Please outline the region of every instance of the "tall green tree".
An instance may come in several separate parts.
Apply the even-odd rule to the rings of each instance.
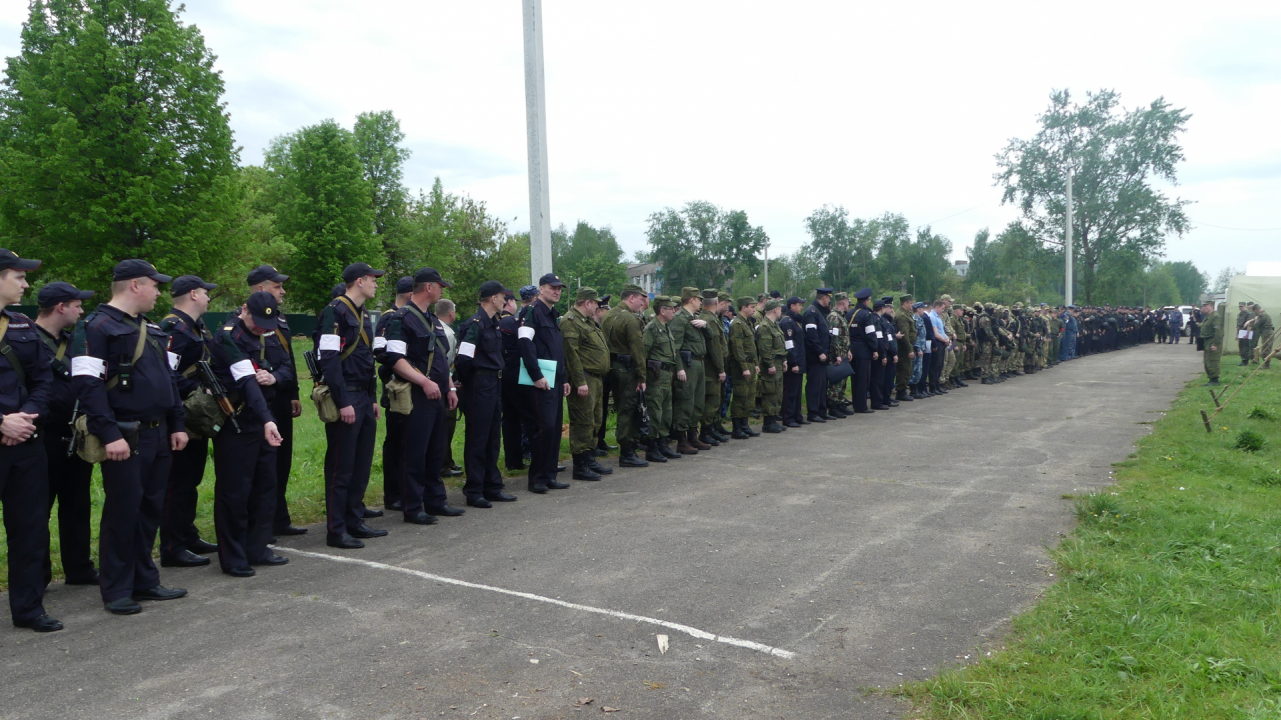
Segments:
[[[352,131],[356,152],[364,169],[364,178],[368,182],[372,199],[374,232],[382,244],[384,254],[389,264],[396,264],[409,249],[405,245],[404,221],[407,209],[409,194],[403,183],[404,164],[412,153],[402,145],[405,137],[399,122],[391,111],[363,113],[358,115]]]
[[[286,271],[292,276],[292,296],[300,310],[317,311],[329,301],[332,287],[341,280],[341,271],[352,262],[366,262],[376,267],[382,263],[382,247],[374,231],[373,193],[357,153],[353,135],[331,119],[273,141],[265,155],[266,167],[274,176],[277,183],[278,201],[275,209],[277,229],[294,250]]]
[[[652,214],[648,219],[647,240],[652,249],[649,260],[662,265],[662,279],[665,288],[679,288],[683,286],[724,287],[733,277],[740,264],[755,269],[761,263],[757,257],[768,241],[768,236],[760,226],[751,226],[744,211],[725,212],[709,202],[695,201],[678,210],[670,208]]]
[[[1180,261],[1167,264],[1178,290],[1179,297],[1182,304],[1194,305],[1199,303],[1200,295],[1204,293],[1209,283],[1209,279],[1207,275],[1199,270],[1191,261]]]
[[[976,233],[972,246],[967,249],[968,268],[966,274],[967,284],[979,284],[992,285],[996,280],[995,258],[989,249],[990,232],[988,228],[983,228]]]
[[[167,272],[211,275],[228,260],[228,237],[239,205],[238,158],[222,97],[224,81],[213,67],[215,58],[196,27],[183,24],[167,0],[32,0],[18,55],[8,59],[0,92],[0,209],[12,249],[45,259],[51,276],[101,290],[108,284],[110,267],[123,258],[143,257]]]
[[[553,266],[560,277],[572,287],[577,287],[579,283],[595,288],[600,294],[617,293],[627,281],[626,265],[623,261],[624,253],[612,229],[608,226],[597,228],[586,222],[580,220],[571,234],[563,224],[552,232]]]
[[[1188,228],[1184,199],[1171,199],[1155,187],[1157,180],[1177,184],[1176,164],[1185,158],[1179,141],[1190,115],[1159,98],[1147,106],[1127,111],[1121,107],[1118,93],[1105,90],[1088,94],[1084,103],[1075,103],[1067,91],[1054,91],[1049,107],[1040,117],[1041,129],[1030,140],[1012,139],[997,158],[996,184],[1004,188],[1003,201],[1019,205],[1027,228],[1041,243],[1061,245],[1065,226],[1067,169],[1074,170],[1073,241],[1079,282],[1087,302],[1092,302],[1101,279],[1099,274],[1121,256],[1136,255],[1144,262],[1160,255],[1167,234],[1183,234]]]

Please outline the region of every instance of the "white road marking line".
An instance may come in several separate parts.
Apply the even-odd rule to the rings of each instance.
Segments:
[[[425,572],[368,560],[281,547],[282,551],[294,554],[403,573],[428,580],[468,588],[488,591],[616,618],[655,625],[686,634],[696,638],[744,648],[787,659],[794,659],[797,653],[748,640],[716,635],[693,627],[654,618],[564,601],[558,599],[440,576]]]

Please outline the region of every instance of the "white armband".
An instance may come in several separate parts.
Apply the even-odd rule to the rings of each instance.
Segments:
[[[535,335],[535,331],[532,327],[522,326],[518,330],[518,339],[526,339],[532,341]]]
[[[864,327],[865,334],[871,334],[875,332],[876,332],[875,327],[871,325],[869,325]]]
[[[464,357],[474,358],[476,347],[473,343],[463,341],[459,346],[457,354]]]
[[[71,370],[73,376],[79,376],[96,377],[101,378],[105,371],[105,362],[101,359],[90,356],[78,356],[71,359]]]
[[[407,350],[407,342],[400,340],[388,340],[386,346],[386,353],[404,355]]]
[[[834,327],[829,329],[832,336],[839,336],[839,328]]]
[[[333,351],[338,352],[341,348],[341,337],[335,334],[329,334],[325,335],[321,335],[319,339],[318,352]]]
[[[876,333],[877,338],[882,340],[884,336],[883,332],[878,330]]]
[[[385,348],[387,344],[387,339],[382,336],[375,336],[373,344],[373,349],[376,351],[381,350]]]
[[[248,359],[245,359],[232,364],[229,369],[234,381],[238,382],[242,378],[255,375],[255,372],[252,361]]]
[[[790,350],[794,348],[794,342],[791,340],[786,340],[785,343],[785,349]]]
[[[180,361],[179,355],[170,351],[167,351],[168,360],[171,369],[176,371]]]
[[[813,323],[809,323],[805,325],[805,330],[812,329],[817,329],[817,325]]]

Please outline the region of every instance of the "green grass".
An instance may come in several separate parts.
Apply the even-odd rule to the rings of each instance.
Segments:
[[[1281,718],[1281,472],[1281,453],[1272,441],[1249,453],[1236,449],[1237,435],[1247,431],[1275,441],[1278,427],[1251,408],[1276,408],[1281,399],[1281,373],[1262,372],[1213,421],[1208,435],[1198,414],[1209,402],[1199,380],[1190,384],[1130,459],[1116,464],[1117,485],[1098,494],[1074,499],[1079,526],[1051,553],[1061,578],[1035,607],[1016,619],[1005,647],[977,665],[943,671],[937,678],[898,689],[914,701],[920,717],[962,719],[1092,720],[1146,718]]]
[[[322,521],[325,513],[323,468],[326,443],[323,424],[317,419],[314,406],[309,399],[312,386],[304,367],[301,394],[304,414],[294,421],[294,459],[287,495],[291,516],[295,524],[308,525]],[[196,525],[204,539],[214,542],[213,510],[214,470],[211,446],[210,456],[200,488]],[[382,502],[382,447],[385,425],[380,419],[370,481],[365,497],[367,506],[378,507]],[[91,552],[96,564],[98,551],[97,541],[103,494],[100,472],[96,466],[91,486],[92,510],[92,533]],[[57,511],[55,507],[50,525],[50,538],[55,578],[62,578],[59,550]],[[453,460],[461,466],[466,417],[460,415],[452,444]],[[0,526],[0,589],[7,587],[8,565],[4,528]],[[507,477],[524,478],[524,472],[506,473],[503,454],[500,449],[499,468]],[[613,433],[614,416],[609,414],[607,440],[611,445],[616,443]],[[462,476],[445,480],[447,487],[454,489],[462,488]],[[303,350],[311,347],[310,341],[298,340],[296,344],[299,360]],[[562,438],[561,458],[569,457],[568,438]]]

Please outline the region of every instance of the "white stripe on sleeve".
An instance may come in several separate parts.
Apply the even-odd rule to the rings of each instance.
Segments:
[[[876,332],[875,327],[871,325],[867,325],[869,326],[865,326],[864,331],[865,329],[865,334],[871,334]]]
[[[169,364],[172,370],[176,371],[180,361],[179,355],[170,351],[167,353]]]
[[[476,347],[473,343],[463,341],[459,346],[457,355],[474,358]]]
[[[73,376],[102,377],[105,371],[105,362],[101,359],[90,356],[81,356],[72,358],[71,367]]]
[[[817,329],[817,325],[813,323],[809,323],[805,325],[805,330],[812,329]]]
[[[830,334],[833,336],[839,336],[839,328],[833,327],[834,328],[830,328]]]
[[[387,340],[386,353],[404,355],[407,350],[407,342],[400,340]]]
[[[341,337],[335,334],[320,335],[318,350],[319,352],[330,351],[339,351],[341,347]]]
[[[532,327],[522,326],[518,330],[518,339],[527,339],[532,341],[535,335],[535,331]]]
[[[381,350],[385,348],[387,344],[387,338],[380,336],[374,337],[373,349],[376,351]]]
[[[229,369],[234,381],[238,381],[244,377],[253,376],[255,372],[252,361],[248,359],[245,359],[232,364]]]
[[[785,349],[790,350],[794,348],[794,342],[791,340],[786,340],[785,343]]]

